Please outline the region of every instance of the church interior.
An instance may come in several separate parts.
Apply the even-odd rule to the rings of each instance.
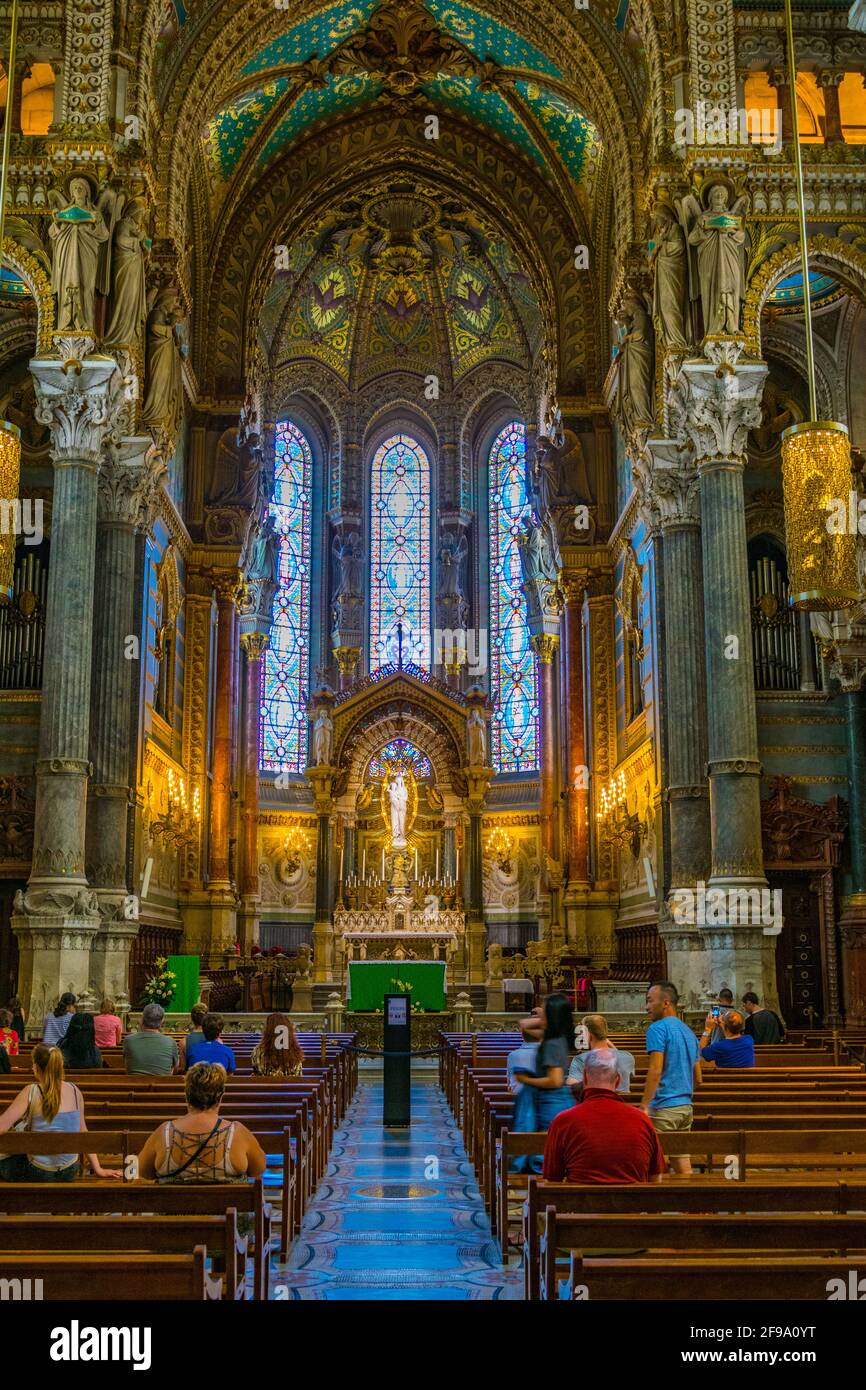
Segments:
[[[846,1281],[865,1245],[866,1202],[823,1200],[866,1162],[866,900],[866,4],[839,0],[75,0],[36,6],[0,3],[0,106],[4,109],[0,247],[0,1054],[5,1000],[20,1034],[0,1077],[0,1110],[43,1073],[51,1019],[118,1016],[121,1030],[93,1074],[63,1056],[105,1163],[126,1189],[100,1208],[97,1164],[77,1182],[0,1181],[0,1275],[43,1277],[62,1299],[86,1276],[138,1299],[677,1299],[684,1251],[701,1298],[823,1298],[828,1277]],[[780,1025],[775,1041],[755,1030],[754,1073],[700,1064],[688,1134],[657,1134],[669,1166],[658,1192],[560,1183],[530,1167],[548,1125],[519,1126],[509,1058],[540,1018],[546,1053],[559,1003],[604,1025],[566,1049],[634,1055],[630,1100],[652,1118],[649,990],[673,984],[661,1006],[694,1036],[753,1006]],[[166,1009],[155,1031],[182,1042],[200,1002],[238,1061],[221,1106],[268,1158],[254,1182],[224,1184],[252,1232],[237,1268],[221,1193],[136,1182],[146,1134],[187,1111],[183,1059],[150,1091],[125,1063],[125,1039],[148,1026],[144,1006]],[[288,1020],[304,1054],[303,1073],[262,1084],[251,1058],[271,1017]],[[412,1125],[381,1128],[381,1101],[410,1050]],[[649,1274],[632,1253],[653,1244],[644,1224],[681,1210]],[[736,1155],[743,1216],[696,1216],[729,1211],[718,1170]],[[23,1164],[40,1152],[9,1111],[0,1139]],[[114,1224],[52,1239],[49,1217],[91,1221],[113,1211]],[[579,1253],[619,1243],[619,1258],[595,1262]],[[393,1045],[400,993],[409,1049]],[[835,1212],[806,1238],[801,1213]]]

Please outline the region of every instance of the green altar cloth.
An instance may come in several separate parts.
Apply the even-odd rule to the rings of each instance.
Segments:
[[[183,955],[181,956],[168,956],[167,961],[167,969],[176,972],[175,992],[169,1006],[172,1012],[188,1012],[199,999],[200,955]]]
[[[351,1011],[372,1011],[383,1008],[383,996],[387,993],[400,993],[395,981],[412,985],[411,996],[412,1002],[429,1011],[442,1011],[445,1006],[445,979],[446,963],[442,961],[409,962],[387,961],[349,962],[348,970],[347,1008]]]

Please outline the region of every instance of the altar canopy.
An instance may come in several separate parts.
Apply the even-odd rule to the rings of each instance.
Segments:
[[[351,962],[348,968],[347,1008],[354,1012],[367,1012],[382,1008],[384,994],[401,992],[397,982],[412,986],[411,995],[412,1002],[428,1011],[442,1012],[445,1006],[445,962],[411,962],[384,961],[380,962]]]

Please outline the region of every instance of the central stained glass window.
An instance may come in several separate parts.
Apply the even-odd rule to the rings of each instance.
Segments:
[[[402,630],[402,661],[429,667],[430,633],[430,463],[422,446],[408,436],[399,433],[386,440],[377,451],[372,462],[371,485],[371,557],[370,670],[398,660],[398,629]]]
[[[369,777],[380,780],[389,775],[395,765],[410,767],[417,780],[432,779],[432,767],[428,757],[412,743],[402,738],[396,738],[370,759],[367,770]]]
[[[308,738],[306,703],[309,673],[310,584],[312,454],[306,435],[289,420],[276,425],[275,454],[275,490],[271,510],[279,540],[279,577],[270,642],[263,659],[260,735],[260,765],[263,769],[301,773],[307,764]]]
[[[525,475],[525,427],[520,421],[512,421],[499,432],[490,450],[488,463],[490,556],[491,664],[491,694],[493,703],[492,736],[493,767],[500,773],[533,771],[538,768],[538,684],[536,658],[531,646],[525,598],[522,592],[522,573],[517,539],[530,512]]]

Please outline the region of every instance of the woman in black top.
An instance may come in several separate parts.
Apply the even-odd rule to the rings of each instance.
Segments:
[[[540,1129],[547,1130],[554,1116],[573,1104],[573,1097],[566,1083],[574,1034],[573,1011],[565,995],[557,993],[548,997],[542,1006],[544,1031],[537,1056],[536,1075],[532,1077],[525,1073],[517,1073],[517,1079],[535,1088],[537,1101],[537,1119]]]
[[[88,1013],[78,1013],[73,1015],[66,1033],[59,1046],[66,1067],[71,1069],[92,1068],[101,1068],[103,1064],[101,1054],[95,1043],[95,1032],[93,1016]]]
[[[16,996],[10,1000],[6,1007],[12,1015],[11,1028],[18,1034],[19,1042],[24,1042],[24,1037],[25,1021],[23,1011],[23,1007],[19,998]]]

